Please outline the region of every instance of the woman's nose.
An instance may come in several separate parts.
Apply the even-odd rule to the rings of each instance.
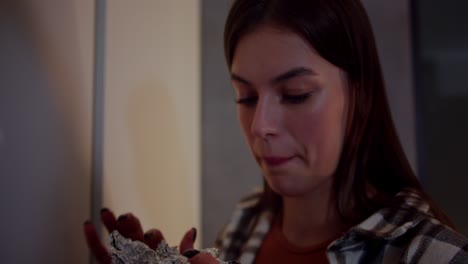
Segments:
[[[275,104],[273,98],[265,98],[263,99],[259,99],[256,106],[254,115],[251,126],[251,132],[256,136],[261,138],[265,138],[269,136],[273,136],[278,133],[279,117],[279,107],[281,106]]]

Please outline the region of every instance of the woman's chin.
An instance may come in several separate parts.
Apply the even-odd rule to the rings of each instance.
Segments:
[[[297,179],[293,179],[287,175],[266,175],[265,178],[267,183],[272,190],[277,194],[283,197],[288,197],[293,198],[309,196],[311,194],[315,192],[322,192],[323,190],[331,188],[331,181],[329,181],[329,178],[318,178],[314,181]]]
[[[277,194],[283,197],[295,197],[303,195],[305,190],[304,191],[303,186],[299,186],[295,184],[288,182],[283,182],[271,180],[267,180],[267,182],[270,188]]]

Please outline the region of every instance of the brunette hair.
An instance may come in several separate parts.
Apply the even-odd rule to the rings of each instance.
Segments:
[[[453,227],[450,221],[423,190],[410,165],[403,150],[391,117],[375,42],[370,22],[363,6],[358,0],[235,0],[232,6],[225,25],[224,40],[225,58],[230,69],[236,47],[241,37],[263,24],[267,24],[295,32],[305,39],[325,59],[347,73],[350,98],[347,125],[340,161],[335,172],[333,193],[338,211],[343,220],[352,223],[357,223],[370,215],[376,210],[390,203],[395,194],[406,188],[410,188],[417,192],[430,204],[432,212],[441,222]],[[277,209],[282,199],[265,184],[265,190],[262,199],[262,206],[271,206]],[[373,195],[369,195],[369,189],[374,191]]]

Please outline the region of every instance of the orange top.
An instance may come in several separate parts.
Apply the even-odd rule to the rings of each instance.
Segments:
[[[255,261],[256,264],[288,263],[293,263],[297,264],[306,263],[323,264],[328,263],[326,255],[326,250],[328,246],[334,239],[310,246],[304,247],[299,247],[292,244],[285,237],[281,230],[281,221],[274,221],[273,225],[264,240],[257,254]]]

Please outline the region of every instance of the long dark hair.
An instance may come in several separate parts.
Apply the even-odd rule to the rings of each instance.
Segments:
[[[226,61],[230,69],[236,47],[240,38],[262,24],[269,24],[290,30],[302,36],[325,59],[347,73],[350,92],[349,113],[343,148],[338,166],[335,172],[333,193],[338,211],[343,220],[350,223],[356,223],[367,217],[377,209],[389,204],[395,194],[406,188],[410,188],[419,193],[431,206],[432,213],[443,223],[453,227],[450,221],[423,190],[410,165],[403,150],[391,117],[375,42],[370,22],[363,6],[358,0],[235,0],[231,9],[225,27],[224,40]],[[282,199],[265,184],[265,190],[262,198],[263,206],[278,207]],[[369,189],[374,190],[373,194],[369,195]]]

